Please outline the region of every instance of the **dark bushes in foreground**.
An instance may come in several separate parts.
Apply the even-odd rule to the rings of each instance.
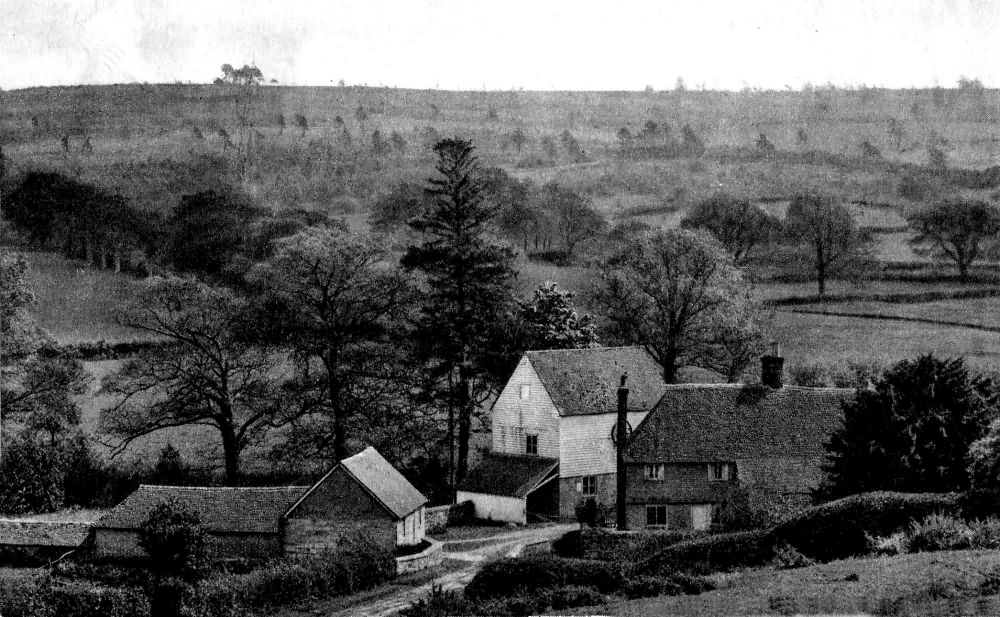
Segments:
[[[465,591],[467,597],[474,600],[488,599],[568,585],[592,587],[602,592],[610,593],[620,588],[625,580],[623,568],[617,564],[595,560],[567,559],[549,556],[533,556],[496,561],[485,565],[468,584]]]

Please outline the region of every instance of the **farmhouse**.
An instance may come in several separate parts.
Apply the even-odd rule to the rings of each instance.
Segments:
[[[575,517],[576,507],[591,499],[606,507],[612,507],[616,499],[616,454],[611,433],[616,421],[617,398],[615,388],[622,374],[627,372],[630,391],[628,419],[632,426],[637,426],[665,392],[662,368],[642,347],[616,347],[526,352],[492,407],[492,450],[458,487],[458,501],[473,501],[476,518],[525,523],[529,514],[568,519]]]
[[[143,485],[95,524],[93,549],[98,557],[141,558],[145,553],[139,543],[139,528],[154,507],[171,499],[198,513],[209,534],[209,551],[215,557],[265,557],[317,551],[337,544],[341,539],[361,536],[389,550],[420,544],[424,537],[424,508],[427,500],[372,447],[343,460],[312,486],[268,487],[183,487]]]
[[[762,359],[762,384],[682,384],[666,386],[661,399],[631,435],[627,452],[626,514],[629,528],[707,529],[721,506],[739,489],[745,490],[751,505],[777,517],[810,504],[810,491],[820,483],[825,452],[824,446],[842,421],[842,404],[854,395],[850,389],[783,386],[781,373],[783,361],[775,351]]]

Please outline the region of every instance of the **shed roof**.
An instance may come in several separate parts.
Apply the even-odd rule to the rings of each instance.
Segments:
[[[173,486],[141,485],[138,489],[95,523],[95,527],[107,529],[137,529],[156,506],[169,500],[176,500],[199,515],[202,523],[208,531],[218,533],[240,533],[279,534],[281,518],[291,505],[307,491],[308,487],[302,486],[274,487],[181,487]]]
[[[810,388],[791,386],[774,389],[758,385],[726,384],[681,384],[667,386],[661,399],[634,432],[629,444],[628,457],[634,461],[687,462],[731,461],[737,459],[823,456],[829,437],[842,423],[842,403],[853,397],[853,390],[836,388]]]
[[[398,519],[403,518],[429,501],[390,463],[371,446],[359,453],[344,459],[292,504],[287,510],[288,515],[332,474],[339,469],[344,469],[389,512]]]
[[[623,373],[628,372],[627,386],[629,390],[628,406],[630,411],[647,411],[652,408],[663,393],[665,387],[662,368],[643,347],[599,347],[579,349],[536,351],[525,352],[527,357],[561,416],[613,413],[617,410],[617,388]]]
[[[521,498],[525,497],[558,468],[558,460],[530,455],[518,455],[490,453],[485,455],[479,465],[469,472],[457,489],[464,491]]]

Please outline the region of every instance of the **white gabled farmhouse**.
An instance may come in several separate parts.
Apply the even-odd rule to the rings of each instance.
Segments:
[[[529,351],[522,358],[492,408],[492,453],[460,484],[458,499],[474,501],[477,517],[524,523],[529,512],[564,519],[574,518],[577,506],[593,498],[601,506],[612,507],[616,499],[616,456],[611,433],[616,420],[617,402],[616,388],[623,373],[628,375],[630,424],[637,427],[664,393],[663,371],[659,364],[641,347],[608,347],[567,350]],[[528,464],[533,457],[538,464]]]

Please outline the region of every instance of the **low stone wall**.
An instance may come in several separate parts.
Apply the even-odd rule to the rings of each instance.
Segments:
[[[422,552],[411,555],[396,557],[396,572],[397,576],[407,574],[440,564],[443,559],[443,544],[430,538],[424,538],[430,545]]]
[[[425,533],[430,534],[443,533],[450,526],[466,524],[472,520],[474,509],[471,501],[465,501],[457,504],[432,507],[425,509]]]

